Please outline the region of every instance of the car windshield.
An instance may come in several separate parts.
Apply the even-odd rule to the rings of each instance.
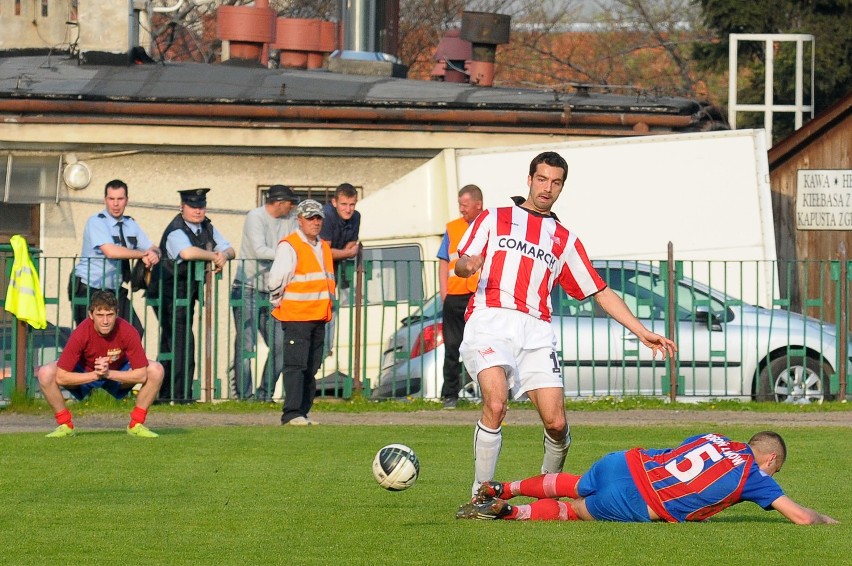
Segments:
[[[426,319],[436,319],[441,317],[442,311],[442,302],[439,294],[435,294],[430,298],[421,306],[413,311],[411,315],[406,319],[410,322],[413,322]]]

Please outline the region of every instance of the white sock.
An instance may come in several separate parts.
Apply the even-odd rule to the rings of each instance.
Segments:
[[[562,441],[557,441],[551,438],[545,430],[543,439],[544,453],[543,462],[541,470],[541,474],[558,473],[563,471],[564,464],[571,442],[570,431],[570,427],[566,425],[565,435]]]
[[[478,421],[475,429],[474,440],[475,470],[475,480],[472,487],[472,495],[476,495],[478,489],[482,482],[493,480],[496,470],[497,463],[502,445],[502,426],[495,429],[491,429],[483,425],[481,421]]]

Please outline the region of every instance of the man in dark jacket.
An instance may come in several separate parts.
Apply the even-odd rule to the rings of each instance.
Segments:
[[[183,402],[192,400],[192,384],[195,366],[195,347],[192,326],[196,303],[202,291],[205,270],[209,268],[215,273],[221,272],[227,261],[236,258],[236,253],[232,246],[212,224],[206,216],[206,195],[211,189],[201,188],[178,191],[181,198],[180,212],[167,226],[161,238],[160,247],[164,255],[163,260],[159,265],[157,287],[150,295],[157,293],[160,299],[158,314],[161,328],[160,341],[160,354],[173,354],[172,361],[164,361],[165,377],[159,396],[160,400]],[[176,306],[176,300],[186,301],[186,306]]]

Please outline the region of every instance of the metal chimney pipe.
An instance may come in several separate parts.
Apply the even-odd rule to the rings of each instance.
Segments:
[[[340,0],[340,19],[343,29],[343,42],[342,49],[348,51],[371,52],[381,52],[396,56],[398,55],[398,40],[399,0]]]
[[[344,24],[344,49],[352,51],[374,51],[374,47],[370,44],[371,32],[375,21],[371,14],[373,6],[373,0],[341,0],[341,20]]]
[[[510,16],[501,14],[477,12],[463,12],[462,19],[461,38],[470,41],[472,45],[472,59],[467,67],[470,84],[481,86],[492,86],[495,72],[496,46],[500,44],[508,43],[510,30]]]

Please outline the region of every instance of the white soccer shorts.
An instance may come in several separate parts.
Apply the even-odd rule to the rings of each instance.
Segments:
[[[506,372],[508,386],[515,400],[527,399],[526,391],[551,387],[564,388],[560,361],[556,351],[556,338],[550,323],[515,310],[500,308],[486,308],[475,311],[466,323],[460,354],[468,373],[476,379],[481,370],[499,366]]]

